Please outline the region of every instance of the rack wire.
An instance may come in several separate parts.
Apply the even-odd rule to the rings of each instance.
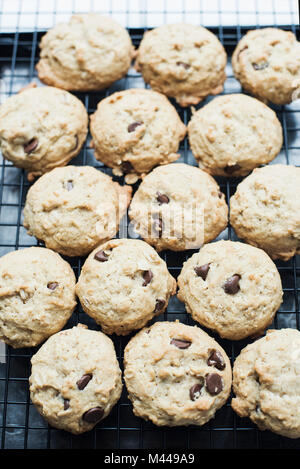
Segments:
[[[0,359],[0,384],[0,448],[35,448],[44,449],[61,448],[150,449],[257,448],[300,448],[300,440],[290,440],[267,431],[262,432],[249,420],[239,418],[230,408],[230,401],[218,411],[215,418],[202,427],[159,428],[134,416],[125,387],[121,398],[110,415],[90,432],[77,436],[52,428],[40,416],[29,399],[28,378],[30,374],[30,358],[38,348],[15,350],[7,346],[5,356]],[[22,213],[29,184],[23,171],[16,168],[0,156],[0,256],[10,251],[40,244],[33,238],[28,236],[22,225]],[[35,65],[39,56],[38,44],[43,33],[36,29],[31,31],[0,34],[0,65],[1,77],[0,102],[36,78]],[[271,328],[290,327],[300,329],[299,295],[300,289],[300,259],[295,257],[287,262],[275,261],[281,276],[284,293],[283,303],[275,318]],[[283,126],[284,142],[281,152],[272,163],[299,164],[300,136],[300,106],[299,101],[287,106],[273,106]],[[221,26],[209,29],[219,37],[229,56],[224,93],[241,92],[240,84],[235,80],[230,63],[230,56],[239,39],[249,30],[258,26],[246,27],[239,25],[233,27]],[[145,86],[141,76],[132,67],[127,76],[104,92],[76,94],[83,102],[89,114],[95,111],[97,102],[117,90]],[[195,324],[177,298],[173,296],[166,312],[155,320],[179,320],[188,324]],[[171,273],[175,278],[179,274],[183,263],[194,251],[175,253],[167,250],[160,255],[166,262]],[[91,165],[109,174],[111,170],[94,159],[89,137],[80,154],[71,164]],[[206,331],[214,336],[227,353],[233,363],[239,353],[251,340],[231,342]],[[71,327],[79,322],[85,323],[92,329],[99,329],[93,320],[86,315],[79,305],[66,327]],[[240,180],[216,178],[228,202]],[[180,145],[181,162],[197,165],[190,151],[187,138]],[[130,337],[112,337],[114,342],[121,367],[124,348]],[[134,45],[138,45],[146,29],[129,29]],[[78,278],[84,258],[68,258]],[[190,110],[175,105],[185,125],[190,120]],[[217,239],[237,239],[233,229],[229,226]],[[299,28],[294,25],[280,25],[284,29],[291,30],[299,36]],[[207,98],[200,106],[205,104],[212,98]]]

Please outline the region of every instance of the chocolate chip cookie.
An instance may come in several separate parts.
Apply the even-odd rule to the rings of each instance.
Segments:
[[[31,359],[32,369],[30,380],[30,397],[40,414],[48,421],[51,426],[68,431],[74,434],[79,434],[90,430],[101,420],[107,416],[120,397],[122,388],[121,373],[112,341],[101,332],[89,330],[80,323],[77,327],[59,332],[50,338]]]
[[[57,89],[53,87],[30,87],[8,99],[5,103],[0,106],[0,147],[3,157],[11,161],[18,167],[23,168],[29,172],[29,179],[42,174],[58,166],[64,166],[74,157],[78,154],[86,138],[88,122],[88,116],[84,106],[80,100],[66,91]]]
[[[75,277],[73,271],[67,262],[62,259],[58,254],[48,249],[39,247],[32,247],[8,253],[0,258],[0,339],[15,348],[36,346],[51,335],[61,330],[70,317],[76,304],[75,297]]]
[[[288,260],[296,254],[300,253],[300,168],[294,166],[280,165],[270,165],[255,170],[239,184],[235,193],[230,200],[230,221],[238,236],[248,243],[263,249],[274,259]]]
[[[43,36],[40,45],[40,60],[36,66],[40,80],[47,84],[68,90],[76,90],[80,91],[99,90],[107,87],[117,80],[121,79],[127,72],[130,66],[134,51],[129,34],[123,27],[110,18],[94,13],[80,14],[72,16],[69,22],[57,25]]]
[[[244,89],[262,100],[266,102],[271,102],[280,105],[287,104],[298,97],[293,98],[293,94],[300,86],[300,44],[292,32],[274,28],[264,28],[250,31],[240,40],[232,56],[232,64],[235,76],[241,83]]]
[[[158,250],[169,249],[177,251],[199,247],[217,237],[227,224],[227,215],[228,211],[224,196],[220,191],[218,185],[212,177],[198,168],[182,163],[175,163],[156,168],[144,178],[133,198],[129,211],[129,215],[135,230],[142,238]]]
[[[125,239],[117,239],[109,241],[95,249],[89,256],[84,264],[77,284],[76,291],[85,312],[95,319],[97,323],[101,325],[103,332],[110,334],[115,333],[119,335],[125,335],[136,329],[140,329],[151,319],[156,315],[160,314],[166,309],[170,296],[176,293],[176,281],[169,273],[165,263],[151,246],[141,240]]]
[[[233,390],[236,396],[232,401],[231,405],[240,417],[249,417],[262,431],[266,429],[289,438],[300,438],[300,381],[299,377],[300,331],[293,329],[269,330],[267,335],[244,348],[235,361],[233,369]]]
[[[208,95],[222,92],[225,79],[226,54],[222,45],[216,36],[205,28],[196,25],[186,24],[170,24],[161,26],[145,33],[138,50],[136,68],[141,71],[144,79],[155,90],[174,98],[182,106],[197,104]]]
[[[276,157],[280,150],[283,142],[282,127],[274,111],[258,100],[242,94],[233,94],[217,97],[193,114],[188,126],[188,134],[192,152],[199,163],[199,167],[207,171],[212,175],[229,177],[242,176],[246,175],[257,166],[268,163]]]
[[[205,245],[184,264],[181,273],[178,278],[179,289],[178,298],[185,303],[187,311],[202,325],[218,332],[221,337],[233,340],[239,340],[251,335],[262,334],[265,329],[272,321],[281,304],[283,295],[280,276],[275,265],[266,253],[260,249],[239,242],[225,241],[221,241]]]
[[[124,357],[125,370],[124,375],[126,385],[135,415],[151,421],[157,426],[202,425],[214,417],[216,411],[225,404],[229,396],[231,387],[231,368],[229,360],[225,352],[216,341],[199,328],[185,325],[177,322],[158,322],[149,328],[145,328],[136,335],[125,348]]]
[[[97,110],[91,117],[91,131],[93,138],[92,144],[95,149],[95,157],[108,166],[114,168],[114,173],[119,176],[125,174],[125,180],[129,183],[146,174],[155,166],[172,162],[179,158],[178,150],[179,144],[186,132],[186,127],[181,121],[175,109],[164,95],[150,90],[142,89],[131,89],[115,93],[101,101],[98,105]]]
[[[24,211],[24,220],[23,224],[29,234],[45,242],[46,246],[66,256],[82,256],[88,254],[98,245],[115,236],[118,230],[120,220],[126,211],[131,195],[131,186],[121,186],[115,182],[107,175],[89,166],[81,167],[67,166],[63,168],[57,168],[39,178],[28,191]]]

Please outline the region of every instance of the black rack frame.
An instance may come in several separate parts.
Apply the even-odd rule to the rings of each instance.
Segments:
[[[241,419],[231,410],[230,401],[217,413],[215,418],[202,427],[159,428],[134,416],[124,388],[121,399],[110,415],[90,432],[77,437],[49,427],[39,415],[30,401],[28,386],[28,378],[30,374],[30,358],[37,349],[13,349],[6,346],[5,363],[0,363],[0,448],[38,448],[42,449],[57,448],[82,448],[129,449],[144,448],[148,449],[247,448],[300,448],[300,440],[290,440],[267,431],[261,432],[248,419]],[[39,244],[35,239],[28,236],[22,226],[22,211],[29,185],[25,173],[0,157],[0,255],[13,250]],[[36,78],[35,65],[38,59],[38,43],[43,33],[36,30],[29,33],[0,34],[0,68],[2,81],[6,87],[6,91],[0,90],[0,97],[8,96]],[[295,257],[287,262],[276,261],[283,282],[284,300],[271,328],[291,327],[300,329],[299,295],[300,291],[300,259]],[[296,102],[288,106],[272,106],[282,123],[284,138],[284,144],[281,152],[274,162],[299,165],[300,137],[300,105]],[[144,86],[141,76],[131,69],[126,77],[104,92],[92,93],[76,93],[90,114],[94,111],[99,100],[117,90]],[[230,57],[239,39],[250,29],[254,29],[258,25],[245,27],[241,26],[229,27],[208,28],[218,36]],[[178,319],[188,324],[195,324],[175,296],[170,302],[166,313],[155,320],[171,320]],[[194,251],[175,253],[166,250],[161,255],[166,262],[171,273],[177,277],[184,262]],[[111,170],[95,160],[88,138],[80,154],[71,164],[91,165],[111,175]],[[232,362],[249,340],[234,342],[222,339],[208,331],[224,347]],[[93,329],[99,328],[82,310],[79,305],[66,327],[70,327],[80,321]],[[240,180],[216,178],[228,202]],[[233,76],[231,66],[228,61],[225,93],[242,91],[240,86]],[[196,164],[185,138],[180,147],[181,156],[180,160],[189,164]],[[130,337],[113,337],[121,367],[123,350]],[[146,29],[129,29],[134,45],[138,45]],[[68,259],[78,277],[84,258]],[[185,125],[190,119],[190,110],[175,105]],[[217,239],[237,239],[233,229],[229,226]],[[292,31],[299,37],[299,28],[294,25],[279,26]]]

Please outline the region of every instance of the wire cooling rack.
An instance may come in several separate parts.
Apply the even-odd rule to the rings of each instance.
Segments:
[[[0,448],[40,449],[57,448],[153,449],[252,448],[300,448],[300,440],[290,440],[267,431],[261,432],[248,419],[241,419],[231,410],[230,401],[218,411],[215,418],[202,427],[159,428],[134,416],[125,388],[119,402],[110,415],[93,430],[80,436],[75,436],[48,426],[38,413],[29,398],[28,379],[30,373],[30,358],[37,348],[13,350],[9,347],[3,347],[2,357],[0,348]],[[17,249],[39,244],[35,239],[27,235],[22,225],[22,211],[29,186],[25,173],[0,157],[0,255]],[[36,78],[35,64],[38,59],[38,45],[43,32],[35,31],[10,33],[0,35],[1,102]],[[300,266],[299,259],[294,258],[287,262],[276,262],[283,283],[284,297],[283,303],[271,327],[276,328],[290,327],[300,329],[299,303],[300,281]],[[300,100],[283,107],[273,106],[283,126],[284,144],[280,153],[272,163],[299,164],[300,160]],[[233,76],[230,59],[233,50],[238,41],[250,27],[219,27],[209,29],[219,37],[225,47],[229,57],[224,93],[241,92],[240,86]],[[103,93],[76,93],[90,114],[94,111],[99,100],[118,90],[145,86],[142,78],[134,69],[130,69],[128,75]],[[188,324],[194,324],[177,298],[173,296],[166,312],[156,320],[179,320]],[[161,254],[173,276],[177,277],[184,262],[194,251],[175,253],[166,251]],[[110,170],[94,159],[89,137],[79,156],[71,164],[91,165],[109,174]],[[226,351],[232,362],[249,340],[233,342],[214,336]],[[79,322],[85,323],[92,329],[97,329],[97,325],[82,310],[79,305],[66,327],[71,327]],[[216,178],[228,201],[240,180]],[[187,137],[180,145],[181,161],[193,165],[197,164],[190,151]],[[113,337],[121,367],[124,348],[130,337]],[[146,29],[129,29],[134,45],[138,45]],[[84,258],[68,259],[78,277]],[[238,239],[230,225],[217,239]],[[190,118],[190,110],[175,106],[186,125]],[[298,34],[297,26],[280,26]],[[212,98],[207,98],[201,106]]]

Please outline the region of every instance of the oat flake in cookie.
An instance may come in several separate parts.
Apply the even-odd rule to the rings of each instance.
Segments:
[[[145,176],[133,198],[129,211],[129,215],[135,230],[142,238],[158,250],[169,249],[176,251],[197,248],[215,238],[226,228],[228,211],[224,195],[219,189],[218,185],[210,175],[196,167],[181,163],[175,163],[155,168],[152,172]]]
[[[158,322],[149,328],[145,328],[132,338],[125,349],[124,356],[125,371],[124,376],[126,385],[133,408],[134,414],[161,426],[203,425],[214,416],[216,411],[225,404],[229,396],[231,387],[231,368],[229,360],[225,352],[216,341],[198,327],[188,326],[177,322]]]
[[[289,438],[300,438],[300,364],[299,360],[300,350],[300,332],[295,329],[282,329],[280,330],[269,330],[266,336],[245,347],[235,361],[233,369],[233,390],[236,397],[232,399],[231,405],[240,417],[248,417],[262,430],[269,430]]]
[[[29,87],[23,91],[7,99],[0,107],[0,147],[3,157],[13,162],[18,167],[23,168],[29,172],[28,178],[32,179],[56,167],[65,165],[78,154],[86,138],[88,122],[88,116],[84,106],[80,100],[66,91],[50,87]]]
[[[141,240],[125,239],[115,239],[99,246],[92,252],[84,264],[77,284],[76,291],[85,312],[95,319],[97,323],[101,325],[103,332],[110,334],[115,333],[119,335],[125,335],[136,329],[141,328],[156,315],[163,313],[167,306],[170,296],[176,292],[176,281],[169,273],[165,263],[151,246]]]
[[[178,280],[179,289],[178,298],[185,303],[187,311],[202,325],[218,332],[221,337],[233,340],[239,340],[251,335],[262,334],[265,329],[272,321],[281,304],[283,295],[280,276],[275,265],[266,253],[260,249],[240,242],[220,241],[204,245],[201,249],[185,262]]]
[[[101,420],[107,416],[120,397],[122,388],[121,373],[112,341],[101,332],[89,330],[80,323],[77,327],[59,332],[50,338],[31,359],[32,369],[30,380],[30,397],[40,413],[53,427],[68,431],[74,434],[79,434],[90,430]]]
[[[30,234],[43,241],[47,247],[67,256],[82,256],[88,254],[99,244],[114,237],[118,230],[120,220],[125,213],[131,197],[131,186],[121,186],[115,182],[107,175],[89,166],[81,167],[67,166],[63,168],[57,168],[39,178],[28,191],[24,211],[24,226]]]
[[[56,253],[48,249],[39,247],[32,247],[8,253],[0,258],[0,339],[15,348],[30,347],[36,346],[53,334],[61,330],[70,317],[76,304],[75,297],[75,276],[69,264]]]
[[[230,221],[238,236],[247,242],[264,250],[274,259],[288,260],[296,254],[300,253],[300,168],[286,165],[270,165],[255,170],[238,185],[235,193],[230,200]]]
[[[78,14],[71,17],[69,23],[59,24],[45,34],[42,39],[40,45],[41,50],[40,60],[36,66],[40,80],[47,84],[68,90],[76,90],[80,91],[99,90],[107,87],[117,80],[121,79],[127,72],[130,66],[134,51],[129,34],[123,27],[110,18],[94,13]]]
[[[194,105],[198,103],[208,95],[222,92],[225,79],[226,53],[221,43],[215,35],[203,27],[189,24],[172,24],[161,26],[145,33],[138,50],[136,68],[141,71],[144,79],[155,90],[174,98],[182,106]]]
[[[293,98],[293,92],[299,88],[300,84],[300,44],[292,32],[274,28],[266,28],[249,31],[239,42],[232,56],[232,63],[235,76],[241,83],[244,89],[264,101],[269,101],[276,104],[281,105],[290,103]],[[294,99],[299,98],[298,94]]]
[[[164,95],[150,90],[142,89],[131,89],[115,93],[99,102],[97,110],[91,117],[91,131],[93,138],[92,144],[95,149],[95,157],[108,166],[113,168],[116,175],[125,174],[125,179],[127,183],[135,182],[138,178],[149,172],[153,167],[163,164],[169,163],[178,159],[180,155],[177,153],[179,145],[186,132],[186,127],[181,121],[175,109]]]
[[[244,176],[256,167],[271,161],[276,157],[280,150],[283,142],[282,127],[274,111],[257,99],[241,94],[218,96],[193,114],[188,126],[189,140],[193,154],[199,163],[199,167],[213,175],[229,177]]]

